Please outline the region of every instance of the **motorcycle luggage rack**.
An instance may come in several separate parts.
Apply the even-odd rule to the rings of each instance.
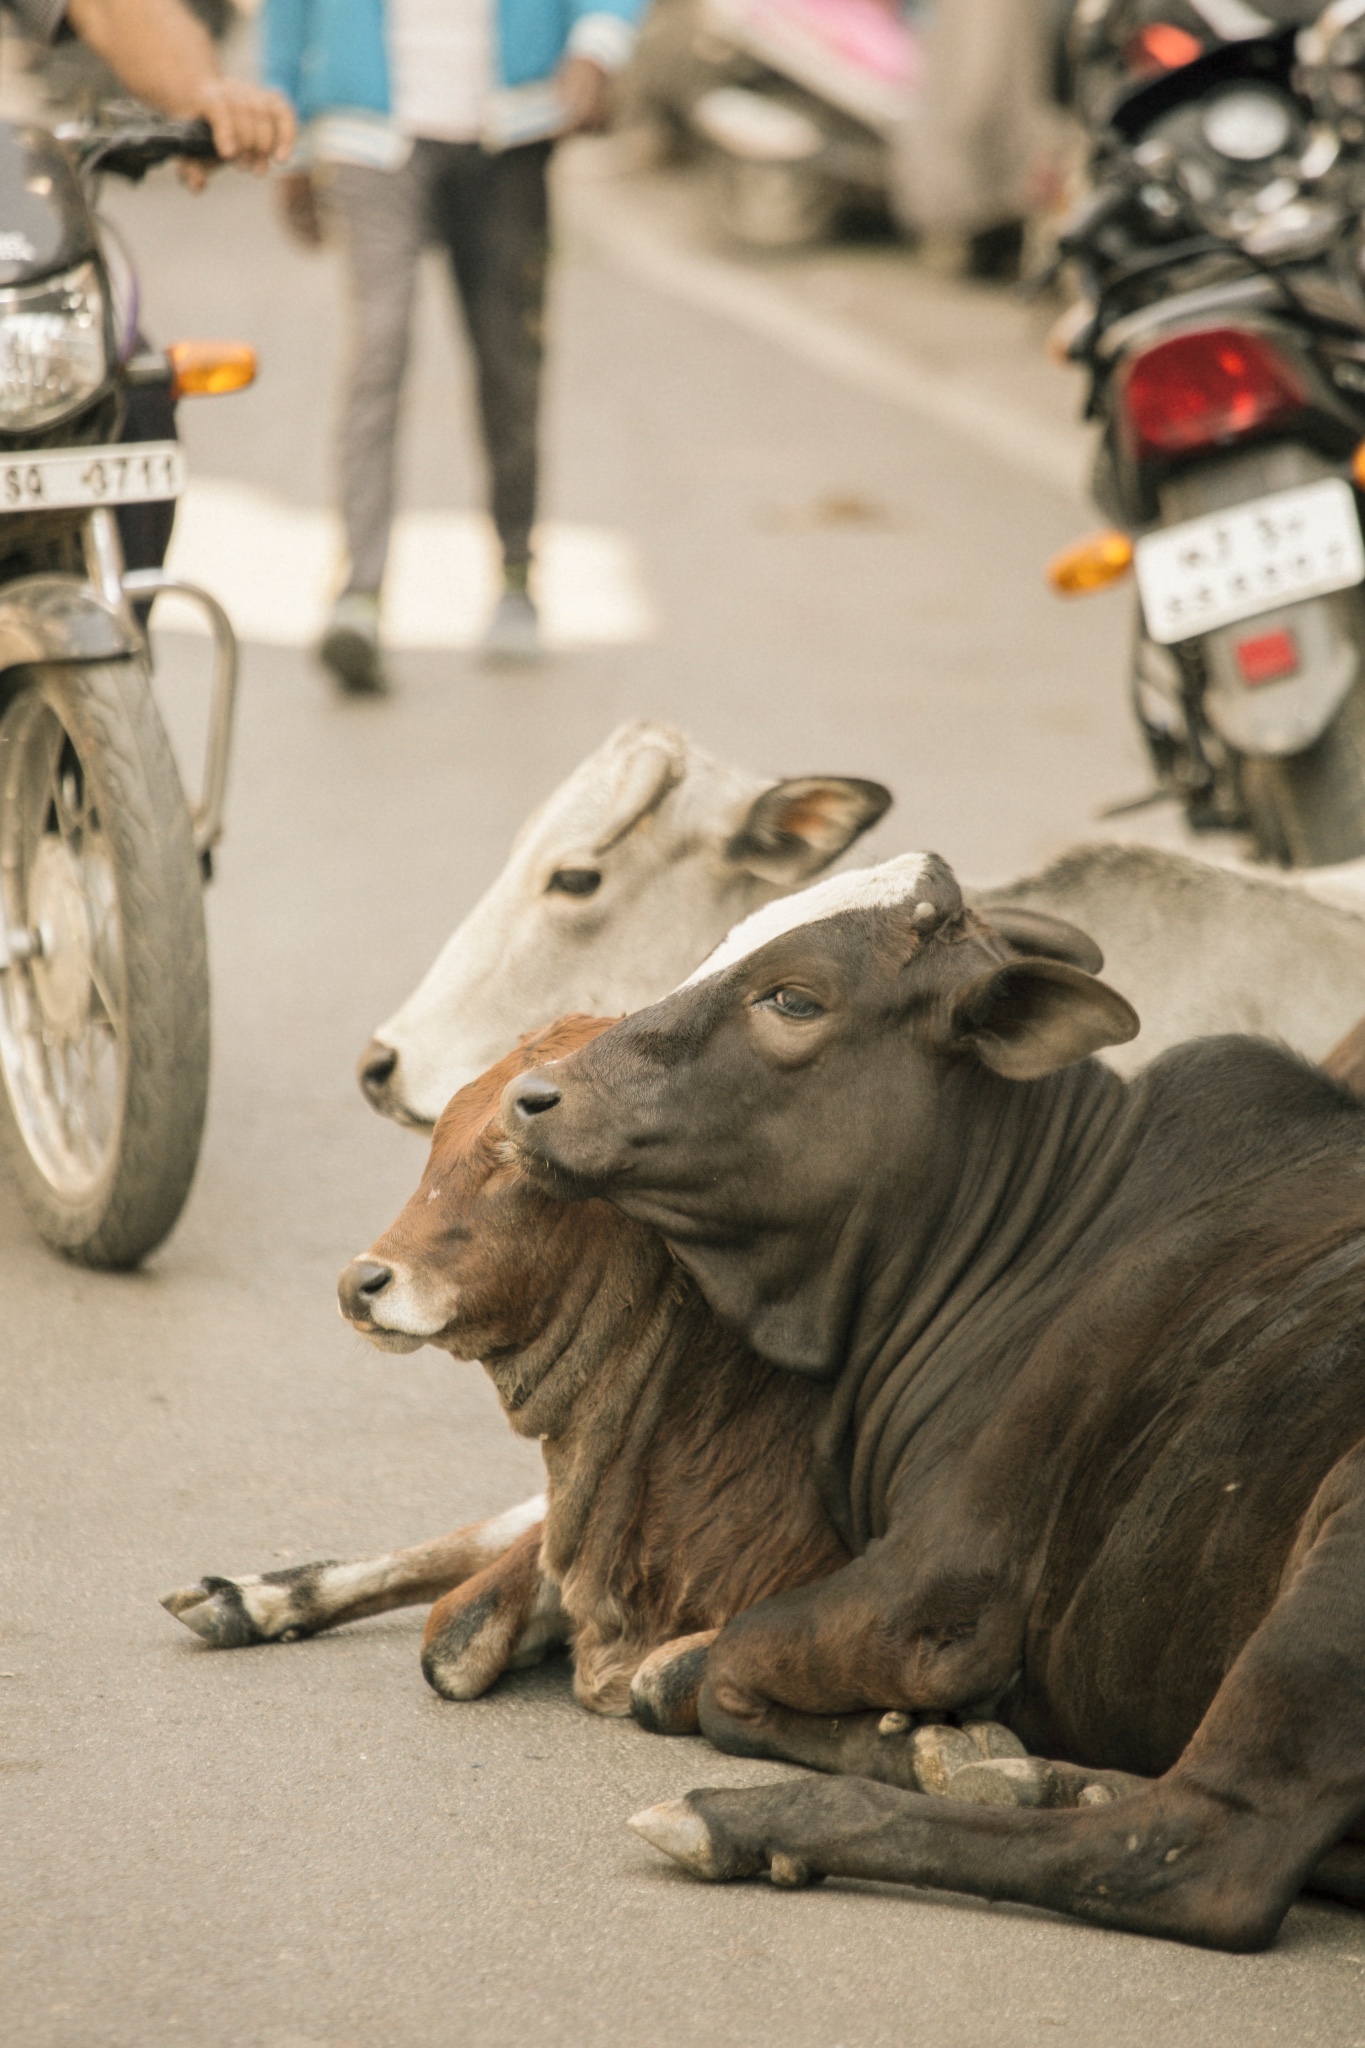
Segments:
[[[215,648],[203,776],[199,802],[191,806],[195,850],[207,876],[211,871],[212,853],[223,834],[223,816],[238,677],[237,639],[226,611],[209,592],[157,568],[124,571],[120,580],[127,599],[152,601],[170,592],[200,607],[206,614]]]

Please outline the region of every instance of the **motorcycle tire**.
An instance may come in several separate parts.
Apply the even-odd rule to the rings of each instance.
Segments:
[[[102,663],[43,664],[0,676],[0,909],[9,954],[0,956],[0,1146],[26,1211],[47,1244],[89,1267],[133,1269],[165,1239],[180,1215],[195,1172],[205,1116],[209,1052],[209,992],[202,894],[189,809],[143,661],[133,658]]]
[[[1259,856],[1285,867],[1317,867],[1348,861],[1365,854],[1365,686],[1358,682],[1333,722],[1313,745],[1300,754],[1280,757],[1243,757],[1241,772],[1242,791]]]

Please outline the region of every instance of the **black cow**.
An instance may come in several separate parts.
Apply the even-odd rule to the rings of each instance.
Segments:
[[[710,1654],[701,1702],[702,1729],[721,1748],[845,1775],[743,1791],[701,1791],[635,1818],[640,1832],[701,1876],[801,1882],[829,1873],[941,1887],[1064,1910],[1113,1926],[1237,1950],[1267,1945],[1304,1880],[1365,1904],[1365,1706],[1365,1110],[1318,1070],[1262,1040],[1214,1038],[1178,1048],[1127,1085],[1088,1055],[1138,1028],[1081,934],[1041,920],[1030,958],[963,904],[947,867],[929,855],[834,879],[748,919],[682,989],[571,1055],[509,1084],[502,1116],[531,1169],[558,1195],[602,1194],[663,1233],[716,1308],[772,1360],[822,1383],[821,1482],[853,1562],[817,1584],[765,1600],[725,1627]],[[916,1794],[916,1717],[998,1717],[1075,1787],[1061,1761],[1153,1779],[1105,1804],[977,1807]]]

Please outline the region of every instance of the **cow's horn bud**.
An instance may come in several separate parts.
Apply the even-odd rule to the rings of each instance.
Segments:
[[[926,899],[917,903],[912,913],[912,922],[922,929],[929,927],[937,921],[939,914],[935,905]]]

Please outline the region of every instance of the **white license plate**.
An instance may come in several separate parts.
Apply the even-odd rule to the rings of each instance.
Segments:
[[[1353,489],[1341,478],[1332,478],[1278,492],[1142,537],[1135,549],[1136,570],[1147,631],[1155,641],[1169,645],[1284,605],[1350,587],[1365,580],[1365,551]]]
[[[0,455],[0,516],[8,512],[123,504],[173,499],[182,494],[187,476],[181,446],[172,440],[105,446],[38,451],[22,457]]]

